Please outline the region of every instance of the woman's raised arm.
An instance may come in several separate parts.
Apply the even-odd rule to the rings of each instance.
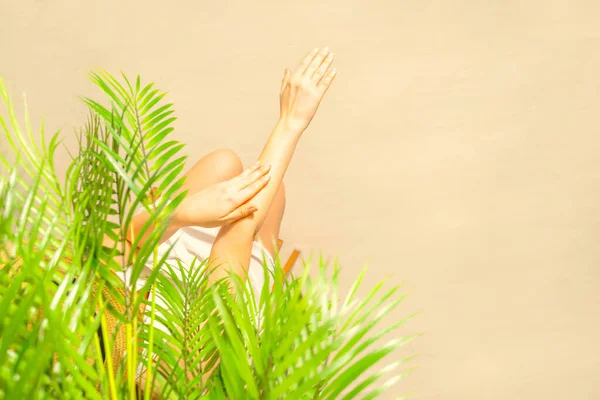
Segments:
[[[293,72],[285,70],[280,92],[280,118],[268,139],[259,158],[260,163],[271,166],[269,183],[248,202],[256,208],[256,212],[229,225],[222,227],[213,245],[210,258],[213,267],[224,264],[243,277],[249,265],[253,239],[263,223],[268,211],[286,172],[299,139],[315,114],[324,96],[336,75],[336,70],[332,67],[333,55],[328,48],[314,50],[307,55]],[[220,267],[213,275],[213,279],[219,279],[228,273]]]

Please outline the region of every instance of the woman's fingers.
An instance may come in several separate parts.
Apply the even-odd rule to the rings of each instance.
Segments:
[[[317,84],[320,82],[325,75],[334,60],[334,54],[331,52],[329,52],[320,65],[316,70],[312,76],[311,79]]]
[[[305,57],[300,63],[297,68],[295,72],[296,75],[301,76],[303,75],[317,54],[319,49],[315,48],[305,56]]]
[[[251,185],[260,179],[267,174],[270,170],[270,165],[265,166],[261,166],[242,178],[238,183],[237,181],[235,188],[237,191],[241,191],[247,187]]]
[[[244,204],[239,207],[235,209],[230,213],[222,218],[222,222],[227,223],[232,223],[247,216],[252,214],[258,210],[255,206],[248,204]]]
[[[265,187],[268,183],[270,179],[270,175],[266,174],[268,175],[264,175],[259,179],[247,186],[236,194],[236,203],[240,204],[244,203],[253,197]]]
[[[337,70],[338,69],[334,68],[325,74],[325,75],[321,80],[318,85],[318,88],[324,93],[327,91],[334,79],[337,74]]]
[[[305,71],[303,75],[308,78],[311,79],[319,67],[323,62],[326,58],[329,53],[329,47],[325,47],[320,50],[309,64]]]
[[[270,165],[259,169],[243,180],[249,185],[242,188],[238,192],[234,194],[233,199],[235,205],[241,204],[226,216],[222,220],[232,222],[241,218],[243,218],[256,211],[256,207],[246,204],[245,203],[253,197],[265,187],[269,181],[271,176],[266,173],[270,170]]]
[[[256,162],[256,163],[245,170],[240,174],[236,177],[234,177],[231,181],[235,183],[236,183],[236,188],[237,188],[253,173],[259,170],[261,166],[260,160]]]

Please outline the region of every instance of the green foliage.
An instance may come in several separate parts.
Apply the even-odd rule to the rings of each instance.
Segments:
[[[7,117],[0,116],[0,125],[15,161],[0,155],[0,376],[0,398],[119,399],[160,394],[161,398],[187,399],[206,398],[254,399],[309,398],[329,399],[374,398],[398,379],[389,372],[406,360],[398,360],[379,370],[372,369],[411,336],[378,343],[407,320],[381,327],[383,318],[403,300],[396,288],[383,292],[383,281],[362,300],[356,296],[365,272],[361,273],[345,299],[339,302],[336,264],[330,276],[328,264],[320,258],[317,273],[310,275],[311,263],[306,263],[300,277],[285,276],[277,259],[274,268],[263,264],[265,285],[258,297],[244,278],[235,275],[211,285],[207,264],[198,262],[190,266],[170,264],[157,257],[156,248],[167,227],[169,217],[186,193],[175,195],[181,187],[185,157],[179,154],[184,145],[170,138],[174,120],[172,104],[163,104],[164,94],[151,84],[142,85],[139,76],[133,84],[123,75],[121,81],[106,72],[93,73],[90,78],[108,96],[108,106],[84,97],[91,116],[78,135],[78,152],[72,157],[64,177],[59,177],[54,168],[59,135],[46,136],[42,125],[37,141],[25,114],[25,130],[19,125],[12,102],[0,78],[0,91]],[[124,254],[125,238],[136,210],[144,208],[152,217],[132,241],[138,252]],[[124,282],[114,274],[130,267],[130,279]],[[136,379],[139,364],[145,366],[145,381]],[[151,273],[138,283],[146,265],[152,265]],[[159,199],[147,194],[158,187]],[[166,332],[155,328],[157,322],[166,328]],[[119,342],[125,342],[125,351],[119,351]]]

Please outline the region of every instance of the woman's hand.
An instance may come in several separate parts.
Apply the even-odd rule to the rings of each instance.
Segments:
[[[254,166],[246,170],[236,177],[224,182],[220,182],[198,192],[188,194],[176,210],[174,216],[174,222],[179,226],[190,226],[215,227],[230,223],[247,216],[257,211],[255,207],[245,202],[254,197],[269,181],[270,177],[269,172],[271,166],[261,166],[258,161]]]
[[[336,69],[331,67],[334,57],[327,47],[320,50],[316,48],[304,58],[295,71],[291,72],[286,67],[280,92],[280,121],[285,127],[295,131],[304,131],[314,116],[322,99],[336,75]]]

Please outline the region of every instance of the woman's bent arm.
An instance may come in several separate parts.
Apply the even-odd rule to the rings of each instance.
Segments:
[[[257,210],[250,204],[245,204],[248,200],[261,191],[268,181],[268,175],[269,169],[258,163],[232,179],[218,181],[207,186],[201,186],[199,190],[187,194],[171,216],[165,232],[159,240],[159,244],[167,240],[179,229],[186,226],[195,226],[212,227],[230,223],[251,214]],[[142,237],[138,237],[144,226],[151,218],[149,211],[144,210],[133,216],[130,226],[124,229],[125,241],[125,249],[121,242],[115,243],[108,235],[104,236],[103,245],[110,248],[116,247],[119,252],[125,254],[124,260],[129,260],[133,243],[137,240],[138,246],[142,246],[155,228],[155,222],[151,223],[150,227],[145,231]],[[115,259],[121,264],[124,258],[120,256]],[[114,231],[118,237],[121,233],[118,229]]]

